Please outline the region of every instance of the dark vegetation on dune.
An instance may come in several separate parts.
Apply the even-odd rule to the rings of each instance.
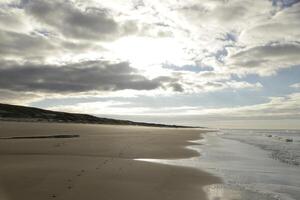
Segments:
[[[174,125],[170,125],[150,123],[139,122],[135,122],[127,120],[121,120],[106,118],[97,117],[92,115],[75,113],[59,112],[30,107],[21,106],[5,104],[0,104],[0,120],[5,121],[13,121],[36,122],[51,122],[72,123],[76,123],[99,124],[122,125],[152,126],[150,127],[162,127],[185,128],[201,128],[199,127],[180,126]]]

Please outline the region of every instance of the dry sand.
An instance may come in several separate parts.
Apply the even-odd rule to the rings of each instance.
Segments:
[[[94,125],[74,124],[4,122],[0,122],[0,147],[0,200],[42,200],[46,199],[75,200],[118,200],[122,199],[129,200],[164,200],[168,199],[177,200],[196,200],[206,199],[202,186],[221,182],[218,178],[207,173],[196,169],[156,164],[133,160],[137,158],[185,158],[199,156],[196,152],[186,149],[186,145],[193,145],[187,140],[198,140],[201,129],[182,129],[127,126]],[[80,137],[70,138],[46,138],[43,136],[68,135],[80,135]],[[27,137],[42,136],[42,138],[36,138],[6,139],[12,137]]]

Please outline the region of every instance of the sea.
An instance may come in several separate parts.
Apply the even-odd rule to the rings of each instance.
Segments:
[[[207,185],[204,189],[207,194],[209,200],[300,200],[300,130],[231,130],[225,129],[207,133],[202,135],[203,139],[195,141],[191,141],[193,145],[186,147],[199,152],[202,156],[185,159],[173,160],[147,159],[144,161],[156,162],[166,164],[193,167],[203,170],[222,178],[223,182],[222,184]]]

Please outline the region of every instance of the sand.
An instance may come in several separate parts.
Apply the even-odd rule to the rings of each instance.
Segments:
[[[77,200],[81,199],[94,200],[115,200],[119,199],[132,200],[161,200],[171,199],[176,200],[207,199],[202,189],[206,185],[220,182],[219,178],[198,169],[157,164],[134,160],[138,158],[175,159],[199,156],[197,152],[184,148],[189,145],[193,145],[188,140],[199,140],[201,129],[182,129],[127,126],[94,125],[78,124],[38,123],[0,122],[0,200],[41,200],[46,199]],[[80,135],[77,137],[63,138],[67,135]]]

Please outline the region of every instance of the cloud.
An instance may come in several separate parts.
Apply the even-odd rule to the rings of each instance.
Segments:
[[[38,101],[43,99],[46,97],[43,95],[35,92],[31,92],[13,91],[4,89],[0,89],[0,102],[3,103],[12,104],[16,104],[25,105],[30,103],[34,101]]]
[[[195,47],[191,45],[186,49],[195,48],[191,52],[195,53],[194,59],[200,61],[207,66],[211,66],[216,70],[228,71],[228,73],[237,74],[257,74],[263,76],[267,76],[272,75],[282,68],[292,67],[296,65],[300,64],[299,59],[295,58],[295,54],[298,54],[300,27],[299,22],[294,19],[299,19],[300,4],[296,1],[261,1],[250,1],[246,0],[240,1],[179,1],[173,4],[173,14],[177,13],[177,16],[184,16],[176,21],[186,28],[190,39],[199,46]],[[284,5],[284,10],[280,5]]]
[[[158,119],[170,116],[172,118],[183,118],[196,120],[199,119],[199,125],[201,120],[232,120],[249,119],[254,120],[266,119],[270,120],[279,119],[299,119],[300,115],[300,93],[294,93],[284,96],[272,97],[266,102],[258,104],[241,106],[223,107],[215,107],[207,108],[199,106],[182,106],[170,107],[166,106],[162,107],[145,106],[145,105],[136,106],[131,102],[127,100],[125,101],[116,101],[112,100],[92,102],[78,103],[74,105],[66,105],[51,107],[48,108],[64,111],[81,112],[93,114],[115,115],[136,116],[145,117],[154,116]]]
[[[271,44],[262,46],[258,46],[241,51],[229,56],[226,61],[230,68],[235,68],[233,69],[238,71],[235,73],[249,73],[263,75],[261,76],[274,74],[278,69],[291,67],[300,64],[300,45],[296,43],[284,44],[278,44],[274,43],[276,44]]]
[[[132,113],[142,113],[149,110],[148,108],[131,107],[130,110],[126,107],[132,103],[121,101],[107,100],[109,101],[86,102],[88,103],[78,103],[74,105],[56,106],[51,106],[47,108],[49,109],[58,111],[71,112],[78,113],[82,113],[98,115],[108,115],[112,113],[117,113],[120,115],[124,115],[129,112]]]
[[[183,13],[185,17],[195,22],[201,26],[201,21],[204,20],[206,21],[203,23],[212,23],[216,24],[220,23],[228,25],[229,24],[238,23],[242,22],[239,20],[244,18],[248,15],[251,4],[246,1],[242,2],[234,1],[229,1],[225,2],[219,1],[214,1],[210,2],[206,1],[200,2],[194,1],[194,3],[185,5],[178,10]]]
[[[276,43],[286,45],[293,43],[299,43],[300,29],[300,24],[299,20],[294,19],[299,19],[300,15],[300,4],[298,3],[296,4],[292,4],[288,8],[284,9],[270,9],[269,13],[269,17],[264,20],[259,21],[255,23],[250,24],[240,32],[239,37],[239,43],[244,46],[252,47],[259,46],[265,46],[272,43]],[[287,3],[292,3],[292,1],[284,1]]]
[[[54,51],[56,49],[55,45],[51,44],[52,43],[48,40],[40,36],[36,35],[30,35],[8,31],[4,31],[0,30],[0,55],[5,56],[11,56],[18,57],[29,56],[44,55]]]
[[[296,89],[300,89],[300,83],[296,83],[291,85],[289,86]]]
[[[34,62],[42,62],[43,65],[54,64],[65,62],[69,60],[68,62],[78,62],[83,59],[88,60],[95,59],[95,55],[104,54],[106,50],[101,45],[97,44],[82,42],[77,42],[65,40],[61,40],[52,36],[45,36],[44,33],[37,31],[28,33],[18,33],[11,31],[5,31],[0,29],[0,61],[11,60],[15,60],[25,62],[29,61]]]
[[[196,105],[197,98],[205,93],[224,93],[233,92],[239,95],[252,93],[266,99],[269,94],[261,83],[277,86],[279,83],[265,81],[267,76],[278,76],[288,68],[300,67],[300,21],[300,2],[295,0],[267,0],[263,1],[243,0],[163,0],[124,1],[120,0],[58,0],[54,1],[34,0],[2,0],[0,4],[0,83],[1,101],[18,100],[25,103],[57,95],[79,96],[89,98],[108,95],[112,96],[153,96],[157,97],[165,95],[170,99],[185,95],[190,97],[182,100],[181,105],[186,105],[180,111],[174,108],[161,109],[160,112],[153,110],[155,105],[137,109],[130,109],[132,113],[168,113],[168,109],[175,115],[182,113],[193,116],[216,116],[241,118],[263,116],[273,117],[292,116],[286,108],[280,111],[280,104],[284,105],[287,101],[292,110],[292,102],[298,101],[295,96],[285,96],[280,99],[273,98],[267,103],[240,107],[204,108],[200,105],[193,108],[187,105],[190,101],[194,101],[193,105]],[[116,112],[121,107],[125,114],[127,106],[134,107],[128,104],[121,105],[112,101],[107,112]],[[284,94],[298,88],[298,83],[288,86],[284,86],[272,90],[272,94],[284,87],[288,87]],[[236,100],[236,104],[245,105],[245,100]],[[78,105],[88,107],[92,111],[96,105]],[[289,80],[288,84],[296,82]],[[278,99],[279,104],[275,104]]]
[[[300,116],[300,108],[299,110],[300,102],[300,93],[295,93],[284,96],[274,97],[270,97],[268,102],[259,104],[246,106],[226,108],[206,109],[190,111],[188,114],[200,115],[213,116],[221,118],[225,118],[229,116],[234,119],[235,118],[249,118],[262,119],[266,118],[270,119],[287,118],[298,119]]]
[[[83,8],[76,7],[72,2],[68,1],[43,1],[37,0],[33,1],[22,1],[25,2],[23,5],[27,14],[34,17],[35,19],[43,24],[55,29],[55,30],[62,34],[66,37],[70,37],[80,39],[92,40],[94,39],[103,40],[111,38],[111,36],[118,32],[118,24],[109,13],[109,11],[103,8],[95,8],[91,7]]]
[[[276,6],[283,8],[289,7],[297,3],[299,3],[299,0],[272,0],[273,5]]]
[[[5,3],[5,2],[1,1],[0,4],[0,28],[4,30],[9,31],[18,30],[18,32],[30,31],[32,25],[28,22],[28,18],[26,14],[16,6],[13,6],[13,2],[9,2],[9,1]]]
[[[128,62],[112,63],[105,61],[98,60],[94,61],[85,61],[74,63],[56,65],[32,63],[28,62],[20,63],[13,61],[2,61],[0,71],[0,88],[13,91],[52,93],[62,94],[65,93],[78,93],[94,91],[145,90],[156,90],[162,93],[199,93],[227,89],[257,89],[263,86],[259,83],[250,83],[243,81],[235,81],[227,80],[221,81],[222,76],[217,80],[213,79],[209,80],[197,81],[197,77],[192,73],[177,73],[176,75],[160,76],[156,76],[151,79],[144,76],[136,69],[131,67]],[[201,73],[205,76],[212,72]]]
[[[273,42],[283,42],[281,43],[292,41],[297,41],[297,37],[298,39],[300,35],[300,22],[296,21],[294,22],[286,23],[287,18],[286,20],[278,21],[278,20],[271,22],[260,24],[256,26],[244,30],[241,34],[239,38],[242,43],[250,45],[256,44],[259,45],[268,43]]]
[[[103,61],[86,61],[86,62],[67,64],[58,66],[48,65],[40,65],[27,63],[21,64],[17,64],[13,62],[1,63],[2,68],[0,70],[0,84],[2,89],[8,89],[14,91],[32,91],[55,92],[81,92],[94,90],[107,91],[112,91],[128,89],[141,90],[152,90],[158,88],[162,85],[161,80],[157,79],[150,80],[143,76],[138,74],[136,70],[128,65],[129,63],[124,62],[113,64]]]
[[[13,0],[2,4],[1,16],[5,16],[10,22],[0,19],[2,26],[2,42],[6,48],[2,48],[3,53],[9,52],[18,56],[36,54],[35,49],[39,49],[38,56],[47,61],[54,58],[59,59],[54,62],[65,62],[65,59],[74,59],[73,62],[77,62],[79,57],[83,59],[117,59],[130,62],[134,68],[145,64],[144,69],[154,64],[163,66],[163,62],[167,61],[174,66],[183,67],[189,64],[201,64],[217,71],[239,74],[255,73],[263,76],[275,74],[279,69],[293,66],[299,64],[299,60],[294,58],[289,60],[293,53],[298,53],[300,25],[297,20],[300,16],[300,4],[296,1],[255,1],[247,0],[239,1],[235,0],[231,1],[205,1],[188,0],[170,1],[146,0],[141,3],[118,1],[106,1],[100,2],[91,0],[87,2],[81,0],[63,1],[22,0],[20,5]],[[108,44],[114,40],[117,46],[111,45],[105,45],[105,54],[100,47],[101,43]],[[128,40],[123,46],[119,44],[124,38]],[[133,41],[123,36],[132,35]],[[98,48],[94,48],[95,44],[99,45]],[[277,53],[280,52],[280,61]],[[73,49],[68,47],[77,46]],[[261,58],[253,57],[257,55]],[[139,65],[134,65],[137,61]]]
[[[195,93],[214,92],[224,90],[239,90],[244,89],[257,90],[262,88],[264,86],[258,82],[254,83],[250,83],[245,81],[241,81],[231,80],[231,74],[226,74],[218,73],[210,71],[205,71],[197,73],[189,72],[176,72],[169,76],[174,78],[172,79],[176,81],[172,83],[180,84],[180,88],[175,89],[175,91],[183,91],[186,93]]]

